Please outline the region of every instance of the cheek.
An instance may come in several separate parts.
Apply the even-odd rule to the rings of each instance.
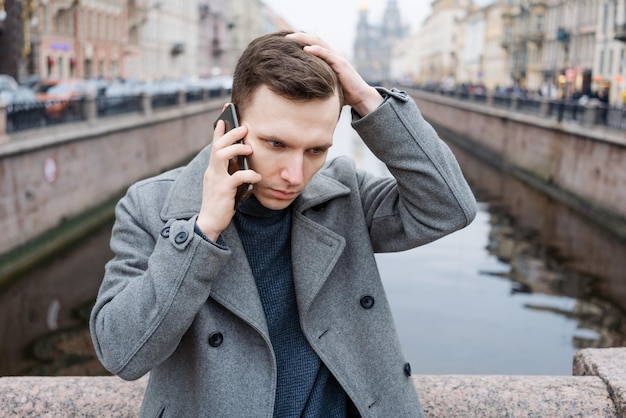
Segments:
[[[319,171],[323,166],[326,160],[326,157],[321,158],[316,158],[309,160],[305,159],[304,164],[304,175],[308,182],[312,176]]]
[[[249,167],[264,177],[269,176],[276,171],[279,165],[272,153],[269,153],[259,147],[253,149],[253,154],[248,157]]]

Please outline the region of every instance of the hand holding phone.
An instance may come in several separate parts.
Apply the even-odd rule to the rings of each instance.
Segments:
[[[223,120],[225,123],[225,133],[239,126],[235,108],[233,104],[229,103],[225,109],[220,115],[214,125],[214,129],[218,120]],[[251,195],[253,187],[251,183],[244,183],[238,186],[235,198],[235,210],[239,206],[240,202],[244,201]],[[229,161],[228,167],[228,171],[231,175],[238,170],[248,170],[247,158],[243,155],[239,155]],[[243,141],[239,139],[238,143],[243,143]]]

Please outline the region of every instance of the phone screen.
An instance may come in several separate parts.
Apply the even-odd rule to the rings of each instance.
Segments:
[[[222,120],[225,122],[225,133],[239,126],[235,108],[233,104],[229,103],[224,111],[220,115],[213,126],[216,127],[217,121]],[[247,158],[243,155],[238,155],[237,157],[230,160],[228,168],[229,174],[232,174],[238,170],[248,170]],[[246,200],[252,192],[252,184],[244,183],[238,187],[235,199],[235,209],[237,208],[240,202]],[[240,140],[237,142],[241,143],[244,141]]]

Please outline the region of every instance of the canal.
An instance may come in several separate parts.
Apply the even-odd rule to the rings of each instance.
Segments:
[[[426,246],[406,252],[377,256],[406,356],[417,374],[476,374],[571,375],[573,353],[580,348],[626,346],[626,244],[586,218],[501,171],[496,170],[451,144],[467,178],[479,201],[479,212],[475,221],[467,228]],[[108,245],[112,223],[108,223],[82,241],[5,287],[0,294],[0,376],[19,375],[98,375],[106,373],[95,357],[88,330],[88,316],[102,277],[104,265],[111,255]],[[343,115],[332,154],[352,154],[360,166],[385,174],[379,163],[360,146]]]

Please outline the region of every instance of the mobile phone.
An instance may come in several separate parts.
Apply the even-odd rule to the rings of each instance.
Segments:
[[[230,102],[220,115],[214,125],[214,129],[220,119],[225,122],[225,133],[239,126],[235,106]],[[229,161],[228,170],[229,174],[233,174],[238,170],[248,170],[248,165],[247,158],[243,155],[239,155]],[[238,207],[240,202],[246,200],[251,195],[253,186],[248,183],[244,183],[237,187],[237,192],[235,198],[235,210]],[[243,143],[243,140],[239,140],[238,143]]]

